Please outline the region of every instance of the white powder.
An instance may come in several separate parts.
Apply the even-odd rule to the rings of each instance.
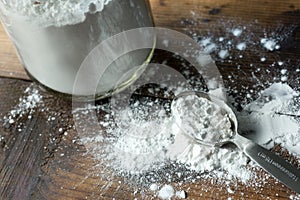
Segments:
[[[84,21],[86,17],[85,14],[90,12],[95,13],[103,10],[104,6],[108,4],[112,0],[18,0],[16,1],[5,1],[2,3],[5,8],[10,11],[18,14],[25,17],[30,21],[40,26],[46,27],[54,25],[55,26],[59,26],[76,24]]]
[[[262,44],[264,48],[270,51],[272,51],[280,49],[280,46],[278,45],[276,40],[274,39],[262,38],[261,40],[261,44]]]
[[[175,122],[186,134],[202,141],[210,143],[214,143],[222,141],[232,137],[233,133],[231,129],[231,123],[225,110],[217,104],[212,102],[205,98],[194,95],[187,95],[177,99],[172,102],[172,112],[175,118]]]
[[[158,185],[156,184],[151,184],[149,188],[151,191],[155,191],[158,190]]]
[[[117,139],[111,146],[110,150],[110,155],[107,157],[112,160],[112,164],[114,165],[117,170],[132,174],[140,173],[154,169],[159,167],[162,161],[166,160],[165,153],[165,148],[170,145],[172,136],[171,135],[171,130],[169,130],[168,119],[164,119],[160,118],[152,120],[135,119],[127,120],[125,119],[130,119],[131,112],[123,111],[122,121],[118,124],[118,128],[114,130],[114,135],[118,135]]]
[[[285,69],[283,69],[280,71],[282,75],[285,75],[287,72],[287,70]]]
[[[236,28],[232,30],[232,34],[236,37],[239,37],[243,32],[243,30],[238,28]]]
[[[264,58],[263,56],[260,60],[261,62],[265,62],[266,60],[265,56]]]
[[[176,191],[175,196],[178,198],[183,199],[187,198],[186,193],[185,191]]]
[[[172,198],[174,196],[175,192],[174,188],[170,185],[166,185],[162,187],[158,193],[158,197],[164,200],[168,200]]]
[[[239,43],[236,47],[237,49],[241,51],[245,50],[247,46],[245,42],[241,42],[243,43]]]
[[[300,122],[297,117],[292,116],[299,116],[299,94],[286,84],[279,83],[275,83],[265,90],[264,90],[259,98],[245,107],[243,112],[239,115],[240,125],[240,129],[244,132],[253,132],[253,134],[249,135],[253,140],[262,145],[267,145],[271,147],[276,143],[280,144],[290,152],[300,156]]]
[[[283,82],[286,82],[288,80],[288,76],[283,76],[279,79]]]
[[[246,183],[250,180],[254,180],[256,175],[250,168],[256,166],[253,162],[248,163],[249,159],[238,148],[230,147],[216,148],[202,145],[196,142],[188,136],[175,122],[173,117],[169,116],[159,108],[154,115],[146,120],[144,106],[136,102],[132,107],[133,111],[127,110],[122,111],[117,121],[119,123],[117,127],[106,125],[107,132],[114,137],[107,139],[109,148],[102,152],[106,137],[102,137],[101,144],[92,140],[86,141],[82,140],[83,144],[87,144],[88,152],[92,152],[96,159],[102,159],[104,154],[109,163],[109,168],[113,169],[123,174],[140,177],[134,181],[145,181],[152,192],[157,191],[162,179],[170,184],[174,175],[179,177],[186,181],[198,181],[196,174],[209,174],[209,176],[202,175],[198,178],[214,178],[227,180],[231,183],[236,180]],[[249,135],[254,141],[267,147],[273,147],[275,143],[279,143],[285,148],[296,156],[300,156],[299,147],[300,120],[297,120],[290,115],[300,115],[299,109],[300,105],[297,93],[287,85],[278,83],[265,90],[257,100],[244,107],[244,111],[237,114],[239,121],[239,126],[242,133],[253,131],[255,135]],[[156,195],[162,199],[168,199],[179,195],[172,186],[168,185],[162,187]],[[191,107],[185,110],[191,110],[195,112],[201,110],[201,106],[192,103],[193,99],[189,96],[187,103],[179,105]],[[166,172],[164,166],[170,162],[172,163],[170,171]],[[176,171],[176,165],[184,166],[184,170]],[[150,101],[146,106],[153,106],[153,102]],[[182,108],[181,112],[185,114],[186,111]],[[204,104],[208,102],[199,100]],[[112,125],[112,120],[107,122]],[[288,115],[281,115],[282,112]],[[143,174],[148,174],[144,178]],[[194,176],[189,173],[195,173]],[[182,192],[180,196],[184,197]],[[229,193],[232,193],[231,188]],[[192,179],[186,177],[193,177]]]
[[[129,29],[144,27],[151,27],[153,24],[146,1],[133,0],[128,1],[94,0],[31,0],[9,1],[4,6],[3,3],[7,1],[0,0],[0,10],[5,12],[10,22],[4,23],[12,39],[18,50],[23,65],[33,78],[42,84],[55,91],[71,95],[72,94],[82,96],[102,95],[114,90],[122,82],[127,82],[137,75],[136,71],[138,66],[142,65],[148,57],[151,50],[142,50],[121,56],[110,53],[111,56],[117,58],[109,67],[97,64],[99,55],[94,57],[90,54],[95,47],[112,36]],[[76,81],[76,77],[82,63],[89,63],[91,71],[87,72],[89,81],[82,81],[79,85],[86,89],[82,91],[73,91]],[[98,83],[97,91],[88,91],[89,86],[94,82]],[[106,45],[104,49],[108,52],[116,52],[114,45]],[[101,79],[97,73],[98,69],[106,69]],[[122,52],[126,52],[131,46],[123,45]],[[86,12],[93,8],[92,14]],[[92,56],[95,60],[91,59]]]
[[[91,138],[81,138],[82,143],[86,145],[89,151],[94,153],[98,151],[94,156],[100,159],[104,158],[113,169],[121,173],[135,175],[154,170],[159,170],[170,161],[182,165],[189,170],[195,171],[197,173],[204,173],[213,171],[220,177],[226,176],[230,180],[237,177],[244,182],[248,181],[253,176],[252,172],[246,169],[247,157],[237,149],[217,148],[206,146],[196,143],[194,139],[187,135],[183,130],[187,131],[189,127],[174,121],[174,117],[170,117],[161,110],[157,110],[150,119],[144,119],[145,112],[142,105],[135,103],[133,110],[127,109],[121,111],[115,128],[106,127],[115,138],[109,143],[103,156],[103,151],[98,149],[103,148],[96,139],[99,135],[95,136],[93,141]],[[188,96],[185,98],[180,98],[172,105],[172,109],[176,109],[188,119],[187,122],[194,128],[189,130],[194,132],[198,129],[200,133],[199,137],[205,138],[209,140],[221,140],[232,136],[231,125],[227,117],[220,107],[196,96]],[[205,111],[203,120],[197,121],[195,117]],[[189,110],[196,112],[194,116],[189,115]],[[203,123],[208,123],[206,128],[203,129]],[[106,139],[100,136],[101,140]],[[153,106],[153,102],[148,103]],[[95,143],[94,147],[90,143]],[[185,175],[181,171],[183,178]],[[175,117],[176,119],[176,112],[174,112]]]
[[[200,41],[201,46],[206,47],[204,46],[208,46],[211,42],[211,38],[205,38]]]
[[[220,50],[218,54],[218,56],[222,59],[224,59],[229,56],[229,54],[228,50]]]
[[[5,126],[9,126],[12,124],[14,124],[17,119],[24,116],[24,115],[28,115],[28,118],[31,118],[31,114],[33,114],[35,110],[33,109],[36,107],[40,104],[42,103],[42,96],[40,95],[38,90],[32,85],[27,88],[24,90],[25,95],[19,98],[19,102],[15,107],[15,108],[11,110],[8,114],[4,116],[3,121],[4,119],[4,124]]]
[[[221,42],[223,42],[225,38],[223,37],[219,37],[218,41]]]
[[[208,45],[204,48],[203,52],[204,51],[206,53],[211,53],[217,49],[217,45],[214,43],[212,43]]]

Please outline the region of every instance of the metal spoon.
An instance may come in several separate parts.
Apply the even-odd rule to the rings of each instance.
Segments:
[[[289,163],[283,159],[273,153],[250,140],[238,134],[238,123],[235,115],[231,108],[223,101],[218,98],[207,93],[201,92],[183,92],[174,99],[172,103],[172,111],[176,119],[174,120],[182,120],[184,116],[180,116],[180,113],[176,113],[178,109],[174,109],[174,105],[177,100],[181,98],[186,97],[190,95],[196,95],[199,97],[205,98],[214,103],[222,108],[227,115],[231,123],[232,135],[228,138],[218,141],[211,141],[203,140],[190,132],[182,131],[186,134],[197,142],[201,144],[216,147],[221,147],[227,143],[233,143],[240,149],[249,157],[253,160],[264,169],[272,175],[281,182],[298,193],[300,193],[300,170],[293,166]],[[195,116],[196,111],[188,111],[193,113]]]

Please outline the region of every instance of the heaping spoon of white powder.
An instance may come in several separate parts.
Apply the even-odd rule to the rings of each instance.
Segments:
[[[232,125],[227,113],[222,107],[216,104],[205,98],[197,96],[195,93],[191,95],[182,96],[173,101],[172,106],[172,112],[175,119],[175,122],[187,135],[192,137],[207,144],[212,143],[217,143],[222,141],[227,140],[233,136]]]
[[[211,145],[218,147],[222,146],[224,143],[231,142],[235,144],[247,155],[263,168],[284,184],[297,192],[299,192],[300,181],[299,183],[300,174],[296,167],[288,164],[285,160],[279,157],[274,154],[237,133],[237,121],[234,114],[230,108],[225,106],[227,105],[222,102],[216,102],[206,93],[199,92],[195,94],[185,93],[179,96],[179,99],[175,99],[174,104],[172,104],[172,111],[175,111],[175,120],[179,126],[185,129],[190,128],[188,131],[183,130],[183,131],[200,143]],[[189,108],[191,103],[197,105],[196,110],[194,114],[193,110],[186,111],[184,108]],[[230,132],[229,129],[233,129],[232,134],[223,134]],[[233,123],[229,122],[233,120]],[[196,124],[197,126],[192,126]]]

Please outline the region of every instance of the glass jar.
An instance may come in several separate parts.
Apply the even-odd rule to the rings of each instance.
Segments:
[[[76,75],[83,61],[94,48],[102,42],[111,37],[117,34],[130,29],[153,26],[153,21],[148,0],[67,0],[63,1],[49,0],[0,0],[1,20],[16,48],[20,59],[29,76],[46,88],[61,94],[69,96],[77,96],[78,98],[95,95],[98,99],[108,96],[121,87],[127,86],[138,77],[137,70],[139,74],[146,65],[141,65],[148,62],[153,52],[153,49],[145,49],[131,52],[119,58],[117,62],[112,63],[99,82],[95,94],[78,93],[74,94],[73,87]],[[136,65],[141,67],[132,70]],[[127,74],[125,79],[121,76]],[[100,68],[105,66],[98,65]]]

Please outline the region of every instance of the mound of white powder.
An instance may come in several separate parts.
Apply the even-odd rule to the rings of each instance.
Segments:
[[[223,108],[209,100],[194,94],[181,97],[172,102],[172,110],[175,122],[186,134],[204,142],[212,143],[216,143],[228,139],[233,135],[233,131],[231,129],[231,123],[227,113]]]
[[[68,25],[75,24],[85,21],[85,14],[90,12],[95,13],[103,10],[105,5],[106,5],[112,0],[15,0],[13,1],[0,1],[0,6],[4,6],[9,12],[25,17],[32,22],[44,27],[51,26],[51,25],[58,26]]]
[[[300,104],[299,93],[293,90],[289,85],[280,83],[275,83],[261,93],[260,97],[253,102],[245,106],[244,111],[239,115],[240,127],[241,131],[252,133],[248,136],[256,142],[271,148],[275,144],[280,144],[292,153],[300,157],[300,111],[299,113]]]

